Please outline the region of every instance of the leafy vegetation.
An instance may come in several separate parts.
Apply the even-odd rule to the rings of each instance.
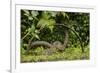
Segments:
[[[90,17],[89,13],[75,12],[69,12],[51,11],[45,11],[27,10],[23,9],[22,11],[21,9],[21,49],[21,62],[34,62],[51,61],[69,60],[78,60],[89,59],[89,26],[89,17]],[[41,45],[40,45],[33,47],[31,47],[31,43],[35,41],[45,41],[51,44],[56,41],[60,41],[63,45],[66,37],[65,35],[65,31],[69,32],[68,33],[68,38],[67,38],[68,43],[66,45],[66,49],[65,47],[63,51],[61,51],[56,48],[52,48],[53,51],[55,51],[51,54],[50,55],[44,54],[48,49],[49,48]],[[58,24],[62,25],[66,26],[66,27],[60,26],[56,24]],[[84,50],[84,52],[82,52],[82,47]],[[67,28],[71,28],[69,29]]]
[[[69,60],[67,61],[72,60],[82,60],[89,59],[89,48],[85,48],[85,53],[83,53],[85,54],[81,53],[81,49],[79,48],[66,48],[64,52],[55,52],[54,54],[50,55],[44,55],[42,54],[43,50],[44,49],[40,47],[39,49],[39,47],[35,49],[34,52],[34,54],[32,50],[31,49],[30,54],[26,55],[25,54],[21,55],[21,62],[37,62],[50,61],[60,61]]]

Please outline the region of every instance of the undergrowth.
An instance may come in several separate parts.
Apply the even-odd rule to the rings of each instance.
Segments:
[[[77,48],[79,47],[75,48],[74,47],[72,48],[66,48],[64,51],[60,52],[62,51],[58,51],[50,55],[44,55],[43,53],[45,49],[43,47],[39,47],[34,49],[33,49],[29,51],[29,54],[25,54],[26,52],[27,51],[22,48],[21,49],[21,61],[22,63],[29,62],[39,62],[52,61],[62,61],[67,60],[65,61],[69,60],[67,61],[72,60],[89,60],[89,48],[88,47],[84,48],[85,50],[85,51],[83,54],[81,48]]]

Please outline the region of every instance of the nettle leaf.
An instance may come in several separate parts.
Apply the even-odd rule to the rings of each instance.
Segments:
[[[39,26],[41,30],[42,29],[46,27],[50,29],[52,31],[56,22],[55,21],[54,19],[40,19],[40,20],[37,25],[38,28]]]
[[[32,16],[35,17],[39,14],[37,11],[31,11]]]

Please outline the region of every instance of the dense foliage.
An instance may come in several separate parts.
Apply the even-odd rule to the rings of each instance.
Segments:
[[[29,61],[35,62],[40,61],[42,59],[44,61],[48,61],[53,60],[51,61],[57,60],[70,60],[71,57],[71,60],[80,59],[85,59],[89,59],[89,27],[89,13],[75,12],[67,12],[47,11],[43,11],[27,10],[21,10],[21,61],[24,62],[31,62]],[[63,33],[67,30],[68,32],[69,39],[68,37],[68,43],[66,49],[62,52],[57,51],[57,52],[49,56],[43,55],[42,54],[43,50],[44,52],[44,48],[43,46],[39,46],[34,49],[31,49],[30,52],[32,53],[28,54],[25,54],[28,47],[28,44],[34,41],[38,41],[37,40],[41,41],[46,41],[50,43],[53,43],[55,41],[59,41],[63,43],[65,39],[65,33]],[[65,28],[66,27],[58,26],[54,26],[57,24],[63,24],[68,27],[75,31],[74,32]],[[85,57],[83,58],[83,56],[82,51],[80,54],[81,49],[80,49],[82,45],[85,50]],[[64,55],[65,56],[61,59],[62,55]],[[74,34],[76,33],[79,37],[78,37]],[[32,52],[35,52],[33,55]],[[31,60],[29,59],[30,57],[31,59]],[[82,44],[81,46],[79,45]]]

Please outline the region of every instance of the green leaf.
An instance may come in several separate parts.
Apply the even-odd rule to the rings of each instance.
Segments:
[[[28,18],[29,20],[33,20],[32,16],[28,16]]]
[[[35,32],[35,26],[33,24],[30,29],[29,27],[28,30],[29,34],[30,32],[33,33]]]
[[[40,39],[38,35],[36,33],[35,36],[37,39]]]
[[[44,28],[47,24],[48,26],[48,24],[47,20],[43,19],[39,19],[41,20],[37,23],[37,27]]]
[[[50,26],[47,28],[49,28],[52,33],[53,31],[54,26]]]
[[[42,12],[42,18],[45,19],[49,19],[51,17],[47,11],[43,11],[45,12]]]
[[[49,22],[48,27],[51,31],[52,32],[55,24],[56,24],[55,20],[54,19],[50,19],[48,22]]]
[[[66,13],[65,12],[61,12],[61,13],[65,19],[66,16]]]
[[[35,32],[35,26],[33,24],[30,31],[32,32]]]
[[[40,40],[39,36],[35,33],[30,33],[33,35],[31,36]]]
[[[37,33],[40,33],[39,30],[38,31],[36,28],[35,33],[39,34]]]
[[[35,17],[39,14],[37,11],[31,11],[32,16]]]
[[[21,50],[21,54],[25,54],[25,52],[26,52],[24,48],[22,46]]]
[[[28,10],[22,10],[25,12],[24,15],[29,16],[30,14]]]
[[[56,23],[54,19],[50,19],[49,21],[48,19],[49,25],[55,25],[55,23]]]
[[[57,13],[58,12],[50,11],[52,12],[48,12],[50,13],[52,17],[56,17]]]
[[[42,29],[46,27],[47,28],[48,28],[52,31],[56,22],[55,21],[54,19],[40,19],[40,20],[37,25],[37,27],[43,28]]]

